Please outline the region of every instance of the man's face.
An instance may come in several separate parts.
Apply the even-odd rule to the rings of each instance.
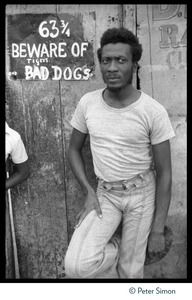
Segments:
[[[132,57],[131,46],[127,44],[122,43],[118,43],[114,44],[110,43],[110,44],[105,45],[102,49],[100,66],[103,79],[106,84],[108,89],[112,91],[115,91],[120,90],[128,85],[132,83],[133,73],[134,69],[136,65],[137,64],[132,62]]]

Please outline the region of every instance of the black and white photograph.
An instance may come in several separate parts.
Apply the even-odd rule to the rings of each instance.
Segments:
[[[103,282],[152,282],[175,282],[187,280],[187,177],[186,173],[187,87],[187,4],[6,4],[5,9],[5,134],[6,142],[5,253],[5,282],[60,282],[64,283]],[[148,294],[176,294],[176,290],[170,286],[165,288],[151,286]],[[146,288],[129,286],[127,296],[146,294]]]

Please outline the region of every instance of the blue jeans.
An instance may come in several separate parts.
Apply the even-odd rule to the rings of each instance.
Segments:
[[[94,209],[87,215],[79,227],[76,228],[73,235],[68,248],[65,259],[65,269],[67,277],[72,278],[143,278],[143,273],[148,236],[150,232],[155,206],[155,197],[156,181],[154,172],[151,169],[144,174],[140,174],[133,178],[126,181],[109,183],[99,179],[97,190],[97,195],[103,215],[102,219],[99,218]],[[122,219],[122,236],[120,237],[114,234]]]

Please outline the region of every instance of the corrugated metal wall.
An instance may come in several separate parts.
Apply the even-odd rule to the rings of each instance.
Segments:
[[[154,97],[166,107],[168,111],[177,136],[172,142],[173,178],[173,198],[169,214],[168,223],[172,228],[174,235],[173,245],[168,255],[160,262],[146,267],[145,277],[171,278],[169,277],[186,278],[185,216],[186,212],[186,164],[185,159],[186,151],[185,147],[186,109],[186,42],[185,38],[186,22],[186,16],[185,5],[54,5],[7,5],[6,10],[7,30],[6,31],[8,40],[11,28],[9,23],[10,17],[14,25],[19,15],[28,16],[49,15],[59,16],[64,15],[79,18],[81,27],[82,39],[92,45],[93,76],[86,80],[38,80],[12,79],[8,76],[11,64],[9,54],[6,61],[7,77],[6,98],[8,103],[7,112],[7,118],[10,125],[21,134],[28,152],[31,172],[30,178],[12,191],[14,212],[21,278],[65,278],[64,258],[68,244],[72,234],[76,215],[81,208],[83,199],[81,191],[70,169],[67,151],[72,128],[69,123],[77,103],[82,95],[87,92],[104,86],[100,73],[96,53],[102,33],[108,28],[124,26],[137,34],[143,46],[143,56],[140,62],[141,67],[139,71],[138,78],[134,78],[134,85],[138,84],[143,91]],[[92,163],[88,139],[85,147],[87,172],[91,182],[95,185]],[[20,41],[25,42],[33,38],[33,34]],[[62,60],[65,66],[70,65],[71,60]],[[74,30],[74,36],[79,34]]]

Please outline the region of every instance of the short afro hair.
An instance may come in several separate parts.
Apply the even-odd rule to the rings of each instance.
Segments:
[[[138,38],[130,31],[127,29],[123,27],[119,28],[111,28],[106,30],[103,34],[100,40],[100,47],[97,51],[97,55],[100,63],[101,63],[101,58],[102,48],[106,45],[110,43],[114,44],[117,43],[123,43],[128,44],[131,46],[132,50],[132,60],[133,62],[137,62],[140,60],[142,53],[142,46],[139,42]]]

